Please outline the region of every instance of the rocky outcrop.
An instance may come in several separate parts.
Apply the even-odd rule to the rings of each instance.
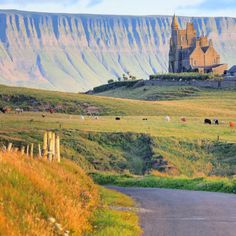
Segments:
[[[105,83],[110,79],[114,79],[128,71],[140,78],[148,78],[148,75],[168,70],[168,56],[170,32],[171,16],[148,16],[144,17],[126,16],[111,16],[35,13],[15,11],[0,11],[0,83],[11,85],[24,86],[65,91],[86,91],[95,86]],[[193,21],[199,35],[205,34],[214,40],[215,46],[222,57],[222,61],[232,65],[236,60],[236,18],[195,18],[179,17],[179,23],[183,28],[187,21]]]

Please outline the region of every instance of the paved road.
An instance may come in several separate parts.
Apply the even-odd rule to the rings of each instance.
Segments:
[[[147,236],[236,236],[236,195],[219,193],[197,192],[177,190],[130,188],[126,188],[112,187],[112,188],[129,195],[136,199],[140,208],[139,212],[141,221],[141,225],[144,230],[144,235]]]

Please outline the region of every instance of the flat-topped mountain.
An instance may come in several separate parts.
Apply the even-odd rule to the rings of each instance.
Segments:
[[[117,16],[95,15],[57,14],[25,12],[9,10],[10,11],[0,11],[0,83],[6,84],[66,91],[86,91],[98,85],[105,83],[110,79],[115,79],[128,71],[140,78],[148,78],[148,75],[160,72],[167,71],[170,33],[172,16]],[[236,61],[236,18],[223,17],[211,18],[197,18],[179,17],[179,26],[184,27],[187,22],[193,21],[198,35],[205,35],[214,40],[214,45],[224,62],[233,65]]]

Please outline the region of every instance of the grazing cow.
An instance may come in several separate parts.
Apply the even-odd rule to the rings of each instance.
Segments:
[[[212,123],[210,119],[205,119],[204,122],[204,124],[207,124],[211,125]]]
[[[23,113],[24,110],[19,108],[16,108],[15,111],[16,114],[20,114]]]
[[[184,117],[182,117],[181,120],[183,123],[187,122],[187,119]]]
[[[3,114],[10,112],[10,108],[6,107],[2,107],[4,108],[0,108],[0,112],[5,113]]]
[[[235,127],[235,123],[233,122],[229,122],[230,128],[234,128]]]
[[[148,119],[147,118],[143,118],[143,121],[148,121]]]
[[[55,109],[51,108],[47,111],[51,114],[55,113]]]
[[[42,118],[45,118],[47,116],[44,114],[42,114]]]
[[[168,116],[166,116],[165,119],[168,123],[169,122],[171,121],[171,118]]]
[[[220,124],[218,119],[214,119],[214,123],[215,125],[219,125]]]
[[[120,117],[116,117],[115,119],[116,121],[120,121],[122,119]]]

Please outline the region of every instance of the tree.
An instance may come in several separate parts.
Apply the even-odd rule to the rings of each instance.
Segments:
[[[114,83],[114,81],[115,80],[112,79],[108,80],[108,84]]]

